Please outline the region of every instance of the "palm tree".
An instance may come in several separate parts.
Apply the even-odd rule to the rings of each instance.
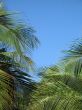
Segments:
[[[50,69],[50,67],[44,71],[42,75],[43,75],[43,77],[41,81],[37,86],[37,90],[35,90],[35,91],[32,95],[33,98],[32,99],[31,103],[29,105],[29,109],[26,110],[81,110],[82,108],[82,78],[77,78],[73,75],[71,75],[67,73],[62,73],[60,72],[60,68],[56,66],[55,67],[51,67]]]
[[[6,9],[0,8],[0,110],[18,110],[20,107],[20,110],[22,110],[23,107],[26,106],[26,102],[24,102],[23,100],[27,98],[27,104],[30,99],[30,90],[32,93],[32,89],[35,88],[30,76],[25,72],[24,72],[26,67],[29,73],[30,66],[31,68],[34,64],[31,58],[29,53],[37,46],[39,42],[35,35],[34,34],[34,30],[28,26],[27,26],[22,23],[17,23],[17,21],[13,21],[12,17],[13,15],[5,10]],[[29,98],[25,97],[25,95],[29,97]],[[21,102],[22,100],[23,102],[21,105]],[[19,104],[20,101],[21,107]],[[28,95],[25,94],[27,93]]]

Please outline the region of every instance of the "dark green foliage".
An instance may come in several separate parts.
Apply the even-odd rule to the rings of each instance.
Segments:
[[[1,104],[0,109],[3,110],[7,110],[5,109],[10,110],[14,109],[22,110],[26,110],[27,107],[29,102],[30,102],[31,95],[30,97],[31,92],[35,89],[35,83],[32,81],[31,76],[22,70],[21,69],[18,65],[18,68],[17,66],[13,61],[12,59],[8,57],[1,54],[0,59],[0,85],[1,85],[0,87],[2,91],[0,91],[1,94],[2,92],[2,95],[0,95],[1,99],[0,102],[1,100],[0,104]],[[0,49],[1,53],[3,51],[5,51],[4,47],[3,49]],[[1,103],[2,101],[4,103]],[[3,108],[4,107],[6,108]]]

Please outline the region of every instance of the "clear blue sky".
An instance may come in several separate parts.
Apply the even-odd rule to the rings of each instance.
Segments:
[[[7,6],[10,10],[16,11],[21,13],[21,17],[24,21],[29,23],[32,27],[33,26],[36,31],[37,31],[36,34],[38,37],[41,43],[40,47],[33,53],[33,58],[36,63],[39,67],[42,66],[55,64],[61,57],[62,55],[61,51],[67,49],[74,40],[75,39],[82,36],[82,0],[3,0],[6,2]]]

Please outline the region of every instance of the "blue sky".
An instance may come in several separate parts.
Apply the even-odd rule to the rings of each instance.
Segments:
[[[48,65],[46,66],[52,65],[58,62],[59,59],[63,56],[62,51],[63,50],[68,49],[68,48],[74,39],[78,38],[82,36],[82,0],[4,0],[7,6],[7,8],[13,11],[20,12],[20,15],[21,19],[27,23],[29,23],[36,31],[36,35],[40,41],[41,43],[41,44],[38,49],[33,52],[33,58],[36,63],[38,67],[44,66]]]

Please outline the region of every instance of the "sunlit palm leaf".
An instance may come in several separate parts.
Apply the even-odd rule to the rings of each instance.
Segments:
[[[41,83],[37,86],[37,90],[35,92],[32,96],[33,97],[32,101],[33,102],[29,104],[29,106],[30,110],[81,110],[82,108],[82,103],[81,105],[82,99],[82,78],[77,78],[73,75],[68,74],[64,73],[65,74],[58,73],[58,70],[55,71],[55,67],[52,68],[54,69],[50,69],[50,67],[48,70],[44,71],[44,73]]]
[[[18,55],[16,55],[18,59],[22,59],[19,61],[25,60],[23,61],[30,64],[28,65],[32,64],[32,61],[29,57],[29,54],[32,50],[33,48],[34,50],[35,46],[36,48],[39,42],[35,35],[34,34],[34,30],[29,27],[30,26],[23,25],[23,23],[19,24],[21,23],[18,23],[12,22],[12,17],[10,17],[10,14],[9,14],[3,10],[1,10],[1,14],[0,15],[1,19],[0,20],[1,20],[0,25],[0,42],[3,43],[7,46],[9,46],[11,51],[14,51],[12,50],[16,51],[16,54]],[[30,60],[28,63],[28,57]],[[21,63],[20,61],[19,64]],[[13,55],[13,52],[12,53]]]

